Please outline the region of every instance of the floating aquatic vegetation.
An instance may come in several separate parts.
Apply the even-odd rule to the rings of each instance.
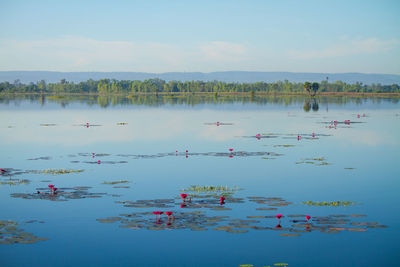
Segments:
[[[78,173],[85,171],[82,169],[77,170],[63,169],[48,169],[46,170],[28,170],[27,172],[31,173],[42,174],[50,174],[54,175],[61,174]]]
[[[98,124],[92,124],[86,123],[84,124],[75,124],[72,126],[83,126],[88,128],[90,127],[94,127],[103,126]]]
[[[293,234],[287,233],[283,233],[281,234],[279,235],[281,236],[292,237],[296,237],[301,235],[299,234]]]
[[[292,139],[299,139],[298,136],[301,139],[313,140],[317,140],[321,137],[325,137],[332,136],[327,134],[313,133],[292,133],[294,134],[288,133],[290,134],[282,133],[264,133],[262,134],[258,134],[254,136],[243,136],[241,137],[248,138],[255,138],[259,140],[262,139],[269,138],[273,138]],[[283,145],[283,146],[287,147],[284,145]]]
[[[350,167],[346,167],[343,169],[348,170],[354,170],[356,168]]]
[[[58,124],[48,123],[43,123],[45,124],[40,124],[40,126],[55,126]]]
[[[342,206],[349,206],[357,204],[357,203],[350,201],[337,201],[329,202],[325,201],[321,202],[305,201],[300,203],[311,206],[331,206],[335,207]]]
[[[49,160],[52,158],[48,156],[44,156],[46,157],[40,157],[28,159],[29,160]]]
[[[352,124],[366,123],[367,122],[355,121],[346,120],[344,121],[328,121],[320,122],[318,123],[324,124],[328,124],[332,125],[343,124],[347,125]]]
[[[129,183],[129,181],[125,180],[121,180],[117,181],[111,181],[109,182],[105,181],[101,184],[115,185],[116,184]]]
[[[127,201],[116,201],[116,203],[124,204],[124,207],[144,208],[174,208],[175,206],[175,200],[173,199],[156,199],[152,200],[147,200]]]
[[[217,122],[214,122],[210,123],[204,123],[204,125],[210,125],[223,126],[230,125],[234,125],[233,123],[229,123]]]
[[[291,147],[295,147],[295,145],[274,145],[274,147],[285,147],[286,148]]]
[[[276,210],[275,206],[276,207],[280,207],[287,206],[293,203],[289,202],[288,202],[283,199],[279,197],[257,197],[249,196],[251,197],[246,197],[248,198],[250,202],[254,202],[258,204],[265,204],[269,206],[270,207],[265,207],[255,209],[257,210]]]
[[[129,188],[130,188],[130,186],[113,186],[113,188],[126,188],[124,189]]]
[[[191,185],[193,186],[186,188],[180,190],[183,192],[187,192],[206,193],[211,193],[209,192],[218,193],[223,193],[234,192],[242,189],[236,186],[231,188],[226,185],[227,186],[205,186]]]
[[[82,156],[85,157],[89,156],[91,157],[95,156],[96,157],[100,157],[111,156],[111,154],[105,153],[78,153],[78,156]]]
[[[305,158],[301,160],[303,161],[297,162],[295,163],[297,164],[316,164],[314,165],[319,166],[330,165],[330,163],[326,162],[324,157],[319,157],[315,158]]]
[[[146,155],[124,154],[119,154],[116,156],[124,157],[128,157],[134,159],[150,159],[166,157],[175,157],[179,156],[188,157],[197,157],[201,156],[220,157],[230,157],[228,158],[237,157],[243,157],[266,156],[281,156],[284,154],[280,154],[272,152],[260,152],[238,151],[232,152],[234,151],[230,152],[206,152],[202,153],[192,152],[177,152],[165,153],[161,153],[150,155]]]
[[[118,122],[117,125],[127,125],[129,123],[125,122]]]
[[[18,223],[14,221],[0,221],[0,244],[13,244],[17,243],[24,244],[30,244],[35,243],[39,241],[44,241],[49,239],[46,238],[39,238],[35,236],[31,233],[23,232],[24,230],[20,228],[17,227]]]
[[[126,161],[102,161],[99,160],[95,161],[86,161],[82,163],[95,164],[116,164],[129,163]]]
[[[277,158],[269,157],[262,157],[262,159],[268,159],[273,160]]]
[[[35,222],[40,223],[46,223],[43,221],[34,220],[30,220],[25,222],[26,223],[37,223]]]
[[[355,217],[361,217],[364,215],[346,215],[340,214],[324,216],[319,216],[312,217],[304,214],[272,215],[261,215],[243,214],[244,218],[231,218],[223,213],[226,211],[234,209],[235,204],[245,203],[246,199],[240,198],[234,198],[230,195],[225,198],[226,203],[221,204],[218,197],[207,195],[189,198],[189,194],[183,201],[179,197],[172,199],[160,199],[128,201],[115,201],[129,208],[153,208],[168,210],[175,210],[172,217],[168,215],[168,220],[162,216],[160,211],[150,212],[152,211],[137,212],[122,214],[118,217],[110,217],[103,219],[98,219],[99,222],[106,223],[118,223],[121,228],[157,230],[189,229],[193,231],[204,231],[208,230],[223,231],[230,233],[245,233],[255,230],[268,230],[279,231],[283,236],[290,237],[295,237],[301,234],[316,231],[324,233],[338,233],[342,231],[364,232],[371,228],[385,228],[376,222],[369,222],[351,221]],[[293,204],[279,197],[270,197],[248,196],[246,201],[272,206],[285,206]],[[223,216],[208,216],[207,211],[221,211]],[[207,187],[195,187],[200,191]],[[190,209],[203,209],[191,212]],[[275,225],[277,217],[279,220],[279,224]],[[160,215],[153,218],[156,213]],[[176,208],[182,208],[176,212]],[[316,203],[314,202],[304,202],[307,203]],[[338,202],[343,203],[349,204],[347,202]]]
[[[11,179],[5,179],[2,181],[0,181],[0,185],[20,185],[24,184],[25,185],[30,183],[30,180],[24,179],[13,179],[9,178]]]
[[[80,186],[70,188],[58,188],[56,192],[51,190],[50,192],[48,188],[36,188],[36,193],[11,193],[11,197],[15,198],[32,199],[40,199],[54,201],[67,201],[71,199],[95,198],[100,198],[108,193],[91,193],[87,191],[92,187]]]
[[[256,267],[255,265],[251,264],[240,264],[239,267]],[[288,264],[286,263],[275,263],[272,265],[277,266],[288,266]],[[270,265],[264,265],[261,267],[270,267]]]

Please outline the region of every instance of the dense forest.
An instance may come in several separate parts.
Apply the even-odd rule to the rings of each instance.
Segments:
[[[97,81],[93,80],[77,83],[69,82],[64,79],[57,83],[47,83],[43,80],[36,83],[22,84],[18,79],[14,83],[4,82],[0,83],[0,93],[30,93],[53,94],[63,94],[67,93],[82,94],[98,94],[102,95],[113,94],[170,93],[244,93],[248,92],[283,93],[303,93],[306,88],[311,83],[293,83],[286,80],[272,83],[263,82],[249,83],[229,83],[217,81],[189,81],[185,82],[177,81],[171,81],[167,82],[160,79],[150,79],[142,81],[136,80],[132,81],[128,80],[118,80],[102,79]],[[330,83],[326,81],[312,84],[317,88],[318,92],[346,92],[369,93],[400,93],[400,88],[398,84],[387,85],[377,84],[368,85],[360,83],[349,84],[341,81]]]

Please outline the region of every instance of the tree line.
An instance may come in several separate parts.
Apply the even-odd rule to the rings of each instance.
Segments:
[[[105,95],[110,94],[130,94],[151,93],[155,94],[160,93],[244,93],[249,92],[254,93],[258,92],[273,93],[300,93],[306,91],[312,96],[318,92],[346,92],[369,93],[400,93],[400,87],[398,84],[384,85],[378,83],[369,85],[358,82],[354,83],[347,83],[340,81],[329,83],[325,81],[310,83],[309,82],[303,83],[289,82],[288,80],[268,83],[266,82],[244,83],[233,83],[217,81],[166,81],[156,78],[142,81],[138,80],[117,80],[113,79],[89,80],[77,83],[67,81],[63,78],[60,82],[54,83],[47,83],[43,80],[36,83],[23,84],[18,79],[12,83],[8,82],[0,82],[0,93],[49,93],[53,94],[72,93],[95,94]]]

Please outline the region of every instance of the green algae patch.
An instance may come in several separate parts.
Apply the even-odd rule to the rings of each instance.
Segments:
[[[63,174],[75,173],[79,173],[85,171],[82,169],[77,170],[65,169],[48,169],[44,170],[34,170],[28,171],[28,172],[40,174],[50,174],[54,175]]]
[[[281,234],[280,235],[280,236],[291,237],[296,237],[301,235],[299,234],[293,234],[287,233],[283,233]]]
[[[235,186],[236,187],[220,186],[205,186],[191,185],[193,186],[186,188],[180,190],[183,192],[188,192],[205,193],[209,193],[211,192],[216,193],[220,193],[235,192],[242,189]]]
[[[102,184],[112,185],[119,184],[129,183],[129,181],[125,180],[121,180],[117,181],[109,181],[111,182],[104,181]]]
[[[350,206],[358,204],[357,203],[350,201],[337,201],[329,202],[325,201],[321,202],[305,201],[300,203],[305,205],[312,206],[327,206],[334,207],[345,206],[343,207]]]
[[[24,179],[5,179],[7,180],[0,181],[0,185],[9,185],[13,186],[18,185],[25,185],[30,183],[30,180]]]

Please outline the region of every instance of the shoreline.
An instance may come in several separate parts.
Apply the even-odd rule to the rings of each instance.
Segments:
[[[371,93],[367,92],[363,93],[359,92],[320,92],[315,96],[309,96],[308,94],[297,92],[197,92],[195,93],[179,92],[170,93],[172,92],[146,93],[136,93],[134,94],[118,93],[101,94],[97,93],[46,93],[28,92],[23,93],[0,93],[0,97],[5,96],[22,96],[26,95],[33,96],[41,96],[50,97],[61,98],[69,96],[87,96],[110,97],[117,96],[130,98],[144,96],[159,96],[172,97],[195,96],[227,97],[232,96],[255,97],[253,96],[262,97],[275,96],[277,97],[294,96],[314,98],[323,97],[400,97],[400,93]]]

